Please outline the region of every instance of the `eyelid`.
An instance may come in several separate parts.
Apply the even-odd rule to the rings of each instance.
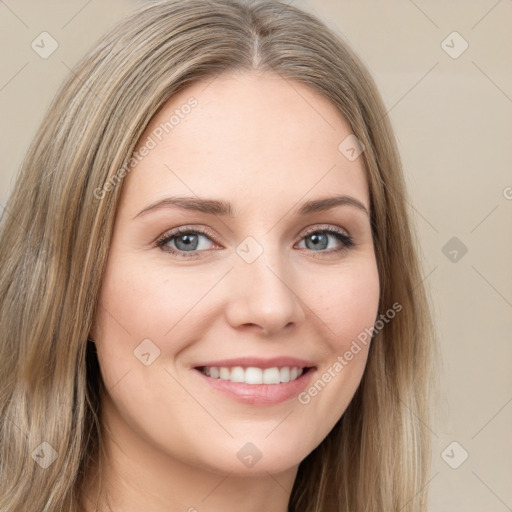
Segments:
[[[301,237],[307,236],[309,234],[314,233],[320,231],[334,231],[345,234],[346,236],[351,238],[349,231],[344,228],[337,226],[329,224],[315,224],[311,226],[306,228],[305,227],[305,231],[301,231]]]
[[[212,231],[207,228],[194,226],[185,225],[177,228],[173,228],[160,235],[155,242],[155,245],[165,241],[169,238],[179,235],[180,233],[195,232],[205,235],[214,240],[216,236],[214,235]],[[301,236],[301,239],[310,234],[320,231],[326,231],[331,230],[340,232],[351,238],[350,233],[346,229],[327,224],[315,224],[305,228],[305,231],[300,231],[297,236]]]
[[[190,226],[186,225],[170,229],[163,234],[159,236],[155,242],[155,245],[158,246],[162,245],[167,242],[169,238],[173,238],[177,236],[181,233],[195,232],[206,236],[212,240],[212,242],[216,243],[215,241],[216,235],[209,229],[205,227]]]

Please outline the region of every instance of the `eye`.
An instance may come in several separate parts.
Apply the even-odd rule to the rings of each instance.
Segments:
[[[309,229],[303,236],[304,241],[307,249],[311,250],[314,252],[324,252],[328,254],[337,253],[346,250],[355,245],[353,238],[349,234],[337,227],[328,227],[319,229],[318,226]],[[330,244],[329,238],[334,242]]]
[[[206,230],[195,228],[181,227],[166,233],[160,237],[156,243],[157,247],[164,251],[183,258],[193,258],[201,255],[197,253],[203,252],[209,249],[208,242],[212,242],[213,235]],[[315,226],[306,231],[301,240],[305,241],[306,249],[315,252],[331,254],[346,250],[355,245],[355,243],[351,236],[343,230],[334,226],[322,227]],[[329,238],[334,241],[331,245]]]
[[[157,242],[157,246],[161,248],[163,251],[183,257],[197,257],[196,251],[202,251],[209,248],[207,247],[208,243],[201,242],[201,237],[211,240],[210,235],[207,231],[200,229],[179,228],[164,234]],[[192,253],[190,254],[182,254],[184,253]]]

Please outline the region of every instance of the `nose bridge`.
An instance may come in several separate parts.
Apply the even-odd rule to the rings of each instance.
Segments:
[[[233,325],[250,324],[256,324],[262,328],[268,333],[273,332],[285,327],[290,323],[298,323],[303,317],[303,308],[297,292],[293,287],[294,278],[292,269],[286,260],[286,254],[277,246],[270,243],[271,236],[267,236],[263,242],[248,236],[236,249],[234,269],[231,273],[230,292],[229,320]]]

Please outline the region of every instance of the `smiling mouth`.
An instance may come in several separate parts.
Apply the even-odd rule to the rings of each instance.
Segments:
[[[311,369],[311,367],[297,367],[289,366],[265,368],[236,366],[232,367],[201,366],[194,368],[207,376],[222,381],[227,381],[252,385],[259,385],[263,384],[272,385],[292,382],[296,380]]]

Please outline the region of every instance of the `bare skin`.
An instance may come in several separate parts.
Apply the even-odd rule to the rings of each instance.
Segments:
[[[282,79],[279,75],[228,73],[210,82],[198,82],[174,95],[148,126],[137,150],[157,128],[193,96],[198,102],[146,155],[125,178],[98,313],[91,336],[96,343],[102,376],[108,391],[101,399],[106,453],[102,487],[107,490],[110,506],[102,494],[98,510],[113,511],[286,512],[299,463],[325,438],[347,408],[362,378],[369,348],[365,346],[333,377],[332,366],[364,329],[373,326],[378,312],[379,282],[369,217],[363,208],[347,203],[325,210],[298,215],[297,211],[305,201],[348,195],[370,211],[369,194],[362,156],[350,162],[337,148],[352,130],[331,102],[304,85]],[[264,358],[291,356],[314,362],[306,391],[331,367],[331,380],[305,403],[295,396],[277,403],[254,403],[236,399],[212,387],[195,367],[201,362],[249,356]],[[231,217],[167,206],[140,213],[150,205],[173,195],[229,201],[235,214]],[[85,508],[92,511],[97,489],[93,474],[87,482]],[[156,240],[178,227],[187,228],[159,247]],[[353,247],[326,230],[335,229],[352,238]],[[146,365],[134,354],[142,341]],[[252,458],[262,457],[251,465],[245,462],[243,446]]]

